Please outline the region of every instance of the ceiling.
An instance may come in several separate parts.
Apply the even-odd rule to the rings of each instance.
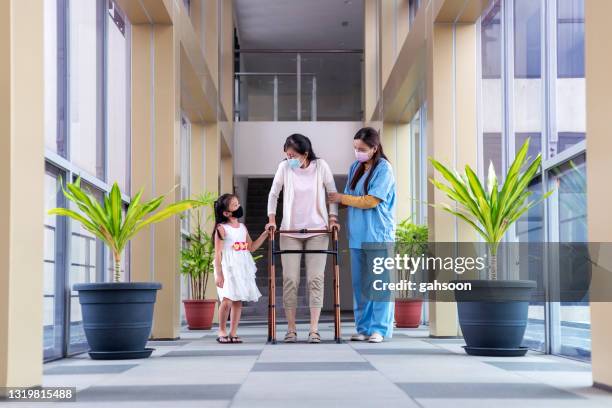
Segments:
[[[239,38],[240,48],[245,49],[363,49],[364,29],[363,0],[234,0],[236,24]]]

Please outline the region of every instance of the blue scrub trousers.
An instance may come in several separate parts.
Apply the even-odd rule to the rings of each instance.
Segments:
[[[368,296],[368,292],[364,293],[364,286],[371,282],[372,277],[365,274],[372,273],[368,265],[372,265],[371,258],[375,256],[388,256],[385,251],[376,253],[370,250],[355,249],[351,247],[351,266],[355,324],[357,332],[368,336],[376,332],[387,338],[392,338],[394,315],[394,301],[379,301],[371,300],[372,296]]]

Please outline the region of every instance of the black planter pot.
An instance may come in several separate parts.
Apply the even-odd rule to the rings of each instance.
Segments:
[[[79,301],[81,305],[84,330],[90,349],[89,354],[92,359],[129,359],[149,357],[154,349],[145,347],[151,331],[153,313],[157,290],[161,289],[161,284],[157,282],[121,282],[119,283],[91,283],[75,284],[73,289],[79,292]]]
[[[493,281],[479,280],[462,280],[461,282],[471,284],[472,291],[455,291],[455,296],[458,303],[458,309],[459,321],[466,345],[464,348],[467,354],[485,356],[524,356],[528,349],[521,346],[528,320],[528,308],[531,295],[536,287],[536,282],[525,280],[514,281],[502,280]]]

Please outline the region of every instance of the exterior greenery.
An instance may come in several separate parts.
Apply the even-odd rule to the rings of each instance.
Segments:
[[[546,192],[543,196],[536,200],[529,199],[533,193],[529,190],[529,184],[536,177],[541,164],[541,153],[532,162],[527,156],[530,141],[528,138],[518,152],[505,177],[503,184],[499,185],[493,164],[489,165],[486,184],[481,182],[476,174],[469,165],[465,165],[465,174],[460,174],[455,170],[451,170],[431,157],[429,159],[436,170],[441,173],[447,184],[441,182],[434,179],[429,179],[432,184],[457,203],[457,208],[445,203],[438,205],[444,210],[454,215],[469,224],[486,242],[489,252],[489,279],[497,280],[497,250],[502,239],[509,227],[531,208],[548,197],[553,191]]]
[[[114,265],[113,282],[120,282],[120,273],[121,255],[127,244],[137,233],[147,226],[160,222],[189,209],[201,205],[197,202],[192,200],[184,200],[168,205],[165,209],[158,210],[165,198],[163,195],[146,202],[141,201],[143,190],[142,188],[131,201],[124,216],[120,189],[117,183],[114,183],[109,194],[104,197],[104,203],[99,203],[95,196],[81,187],[80,177],[73,183],[68,183],[63,190],[64,196],[76,205],[80,212],[64,208],[56,208],[49,210],[48,214],[69,217],[79,222],[87,230],[103,241],[113,253]]]

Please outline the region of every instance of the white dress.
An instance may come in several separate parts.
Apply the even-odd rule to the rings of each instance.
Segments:
[[[262,296],[256,285],[255,276],[257,269],[251,253],[247,248],[247,229],[241,222],[238,227],[233,227],[228,224],[222,224],[225,232],[221,258],[221,264],[224,280],[224,284],[222,288],[217,287],[218,295],[220,299],[227,298],[233,301],[256,301]]]

